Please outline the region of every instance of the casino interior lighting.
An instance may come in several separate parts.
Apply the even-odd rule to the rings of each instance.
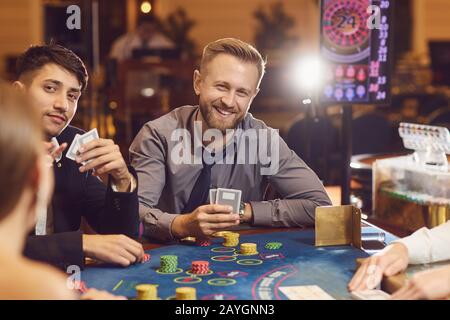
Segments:
[[[300,90],[305,90],[309,92],[319,89],[320,84],[321,85],[323,77],[323,64],[321,60],[318,56],[306,56],[298,59],[294,64],[292,69],[293,71],[293,81]]]
[[[152,6],[150,2],[148,1],[143,1],[140,8],[141,8],[141,12],[145,14],[147,14],[151,12],[152,8]]]

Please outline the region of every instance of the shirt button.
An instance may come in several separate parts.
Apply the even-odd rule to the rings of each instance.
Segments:
[[[58,162],[57,165],[58,168],[61,168],[62,166],[62,164]]]

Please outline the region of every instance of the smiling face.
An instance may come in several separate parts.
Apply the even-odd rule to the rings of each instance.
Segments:
[[[245,62],[229,54],[219,54],[204,66],[201,74],[197,69],[194,74],[194,88],[195,92],[199,97],[199,104],[202,117],[208,128],[213,128],[218,129],[225,133],[226,129],[235,129],[245,116],[254,98],[258,92],[259,75],[258,70],[255,64],[249,62]]]
[[[49,138],[58,136],[69,124],[75,115],[79,98],[81,94],[81,85],[76,76],[65,69],[53,63],[48,63],[41,68],[24,77],[25,78],[31,78],[27,81],[22,79],[20,82],[31,99],[32,105],[42,113],[42,121],[45,134]]]

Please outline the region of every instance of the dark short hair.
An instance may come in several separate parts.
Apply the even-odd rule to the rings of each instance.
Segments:
[[[17,61],[16,68],[17,79],[29,73],[35,72],[51,62],[63,68],[76,76],[81,85],[81,92],[86,88],[88,81],[88,75],[87,70],[82,60],[72,51],[62,46],[54,44],[38,46],[32,46],[19,57]]]

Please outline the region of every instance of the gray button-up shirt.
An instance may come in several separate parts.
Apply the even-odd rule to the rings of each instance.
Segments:
[[[211,187],[237,189],[242,191],[242,201],[250,203],[253,211],[253,225],[258,226],[288,227],[309,226],[314,225],[314,213],[317,206],[331,205],[331,202],[321,182],[315,174],[286,144],[276,131],[248,113],[238,127],[231,141],[226,145],[227,155],[225,159],[219,154],[211,170]],[[174,240],[171,231],[171,224],[178,214],[182,214],[194,186],[202,170],[202,154],[201,131],[194,123],[199,110],[199,106],[183,106],[153,121],[146,123],[135,138],[130,148],[131,163],[138,175],[139,187],[140,217],[144,223],[146,236],[163,241]],[[266,190],[269,184],[281,195],[282,199],[262,201]]]

